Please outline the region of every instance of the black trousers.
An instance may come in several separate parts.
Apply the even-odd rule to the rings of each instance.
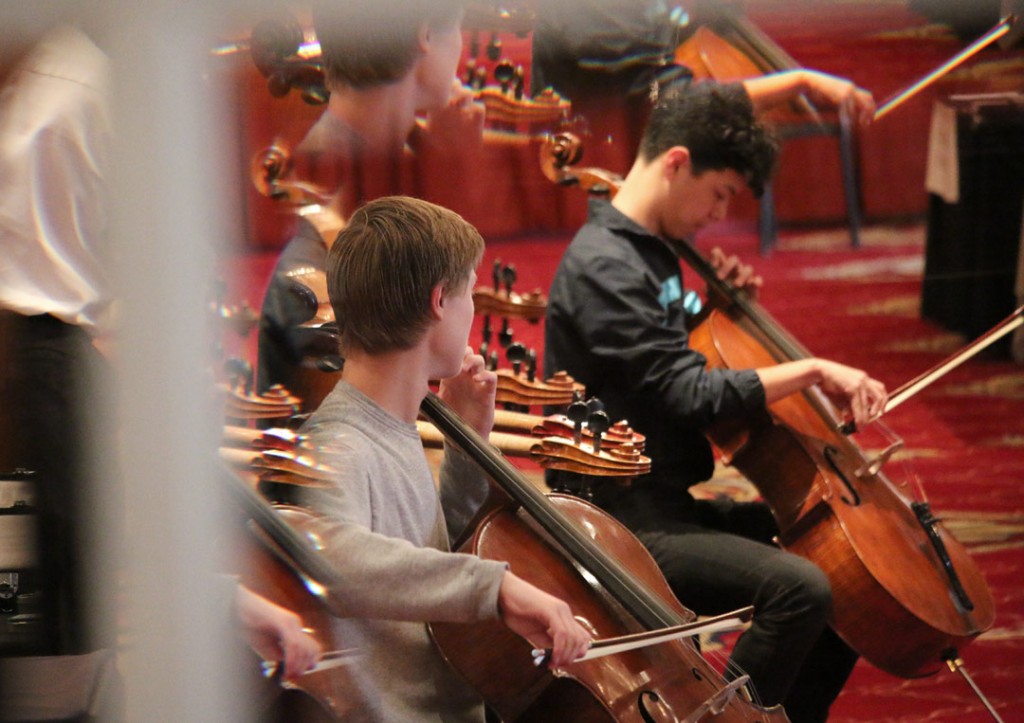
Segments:
[[[715,615],[753,604],[755,610],[751,627],[739,637],[729,661],[727,678],[748,674],[763,705],[783,704],[793,723],[827,720],[829,708],[851,673],[858,656],[826,625],[832,602],[831,587],[824,573],[810,561],[782,550],[771,543],[778,530],[768,507],[761,503],[738,503],[730,499],[695,500],[678,486],[639,481],[630,488],[601,483],[594,490],[595,502],[629,527],[652,554],[680,602],[700,615]]]
[[[10,455],[18,466],[35,472],[35,496],[38,507],[38,572],[43,622],[39,639],[30,652],[42,655],[81,653],[95,646],[86,629],[84,591],[87,580],[81,522],[84,505],[94,504],[89,491],[88,436],[99,426],[86,404],[88,385],[101,361],[88,333],[48,315],[30,316],[5,313],[6,342],[3,354],[6,360],[7,413],[11,432]]]

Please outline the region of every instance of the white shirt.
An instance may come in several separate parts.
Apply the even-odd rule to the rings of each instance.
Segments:
[[[111,302],[100,246],[105,242],[106,204],[104,181],[111,130],[108,106],[109,72],[108,59],[82,32],[64,27],[51,31],[15,69],[0,96],[0,307],[28,315],[49,314],[94,333],[105,330]]]

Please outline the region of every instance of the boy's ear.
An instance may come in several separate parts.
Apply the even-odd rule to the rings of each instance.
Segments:
[[[438,284],[431,290],[431,315],[437,320],[443,319],[445,306],[445,295],[442,285]]]
[[[433,37],[429,23],[425,22],[419,26],[419,29],[417,35],[418,45],[421,52],[425,53],[429,50],[432,43]]]
[[[664,167],[666,172],[669,176],[673,176],[681,170],[690,168],[691,164],[691,156],[688,148],[684,146],[674,146],[665,151],[664,157]]]

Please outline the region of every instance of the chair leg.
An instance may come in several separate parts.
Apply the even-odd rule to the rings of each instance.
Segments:
[[[849,222],[852,248],[860,248],[860,238],[859,234],[861,223],[859,182],[853,146],[853,136],[849,114],[844,109],[840,113],[840,145],[841,163],[844,192]]]
[[[760,199],[759,229],[760,247],[760,253],[765,256],[769,255],[775,246],[778,230],[778,225],[775,211],[774,196],[771,182],[766,182],[763,194]]]

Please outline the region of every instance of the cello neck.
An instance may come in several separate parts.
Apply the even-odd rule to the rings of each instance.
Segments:
[[[742,289],[738,289],[727,282],[719,278],[716,271],[702,254],[687,241],[677,241],[671,245],[677,253],[706,283],[710,292],[718,298],[724,300],[752,322],[758,331],[776,348],[778,353],[786,360],[793,360],[811,357],[810,352],[784,330],[780,324]]]
[[[431,392],[424,398],[420,411],[457,447],[469,456],[515,502],[524,508],[531,516],[567,553],[593,576],[638,621],[650,629],[662,628],[683,622],[680,615],[664,603],[659,597],[648,590],[620,565],[584,536],[574,523],[549,503],[545,495],[527,480],[522,474],[475,431],[470,427],[441,399]]]

